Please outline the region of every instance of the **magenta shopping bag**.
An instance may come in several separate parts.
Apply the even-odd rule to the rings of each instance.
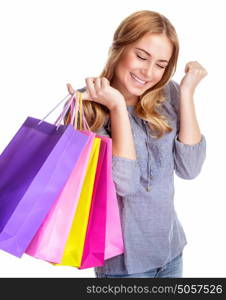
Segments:
[[[105,250],[105,260],[118,255],[124,253],[124,248],[122,232],[120,215],[117,196],[116,193],[115,185],[113,181],[112,174],[112,139],[106,137],[104,138],[108,144],[107,150],[108,158],[107,162],[108,172],[107,170],[108,178],[108,197],[107,208],[106,227]]]
[[[105,240],[106,228],[106,217],[107,195],[107,145],[106,141],[101,139],[101,142],[97,168],[94,185],[91,205],[89,218],[86,235],[84,246],[82,259],[80,269],[89,268],[95,266],[103,265],[104,259]],[[102,138],[101,135],[97,137]]]
[[[28,117],[11,141],[2,153],[0,157],[0,249],[19,257],[22,255],[35,234],[47,215],[53,203],[59,195],[88,141],[88,136],[76,130],[70,125],[58,125],[52,124],[30,117]]]
[[[60,263],[63,255],[64,249],[67,239],[77,206],[81,191],[87,168],[91,150],[95,135],[94,133],[82,131],[87,135],[89,139],[73,169],[73,170],[65,185],[51,209],[46,218],[26,250],[25,253],[37,258],[51,262]]]
[[[105,260],[123,253],[124,249],[120,217],[117,197],[112,175],[112,140],[106,137],[98,136],[101,140],[102,148],[105,143],[105,151],[101,151],[100,163],[98,161],[98,172],[95,179],[95,188],[93,196],[91,209],[84,247],[82,261],[80,269],[95,267],[104,265],[104,260]]]

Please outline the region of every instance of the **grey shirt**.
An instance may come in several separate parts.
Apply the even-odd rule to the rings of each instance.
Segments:
[[[184,144],[178,140],[179,124],[180,124],[179,115],[179,85],[172,79],[164,88],[166,100],[161,107],[161,113],[167,116],[173,131],[164,135],[159,139],[155,139],[150,136],[150,129],[147,122],[136,116],[134,106],[127,106],[130,121],[136,150],[137,160],[132,160],[116,156],[112,156],[112,172],[117,194],[120,213],[124,245],[124,254],[105,260],[104,266],[95,268],[96,273],[114,274],[128,274],[139,273],[163,266],[181,253],[184,247],[187,243],[186,236],[178,218],[174,206],[174,171],[179,178],[188,179],[194,179],[200,172],[206,156],[206,141],[203,133],[200,142],[194,145],[190,145]],[[111,137],[110,122],[109,120],[104,127],[98,131],[98,134]]]

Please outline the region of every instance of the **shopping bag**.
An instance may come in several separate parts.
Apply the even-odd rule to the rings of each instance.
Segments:
[[[88,224],[83,249],[83,253],[81,263],[72,260],[67,262],[66,261],[62,264],[68,265],[72,265],[80,268],[81,269],[90,267],[99,266],[104,264],[104,260],[120,254],[124,252],[123,242],[119,210],[115,188],[112,177],[112,139],[101,136],[96,136],[101,138],[101,144],[93,192]],[[108,211],[107,222],[106,221],[106,215]],[[76,247],[76,243],[74,243],[74,247]]]
[[[101,140],[100,150],[95,179],[93,192],[89,218],[84,246],[82,258],[80,269],[88,268],[96,266],[101,266],[104,262],[105,243],[106,223],[106,216],[107,194],[107,143],[102,138]],[[103,137],[97,136],[101,138]]]
[[[64,187],[62,191],[52,207],[46,218],[26,250],[26,254],[30,255],[37,258],[56,263],[60,263],[63,253],[65,245],[73,219],[75,211],[77,207],[78,201],[86,172],[95,134],[90,131],[87,123],[83,122],[83,126],[87,130],[82,132],[89,137],[89,141],[83,151]],[[77,116],[79,109],[83,109],[81,99],[79,99],[79,105],[76,106],[76,114],[70,116],[70,120],[65,124],[72,124],[77,130]],[[74,112],[75,101],[71,101],[71,108]],[[72,100],[78,99],[78,95],[77,97]],[[67,108],[65,104],[64,109]],[[60,116],[62,117],[62,112]]]
[[[84,244],[88,222],[91,203],[93,190],[94,181],[95,177],[100,146],[100,139],[95,137],[92,150],[85,178],[77,207],[70,232],[68,237],[64,251],[62,260],[59,265],[80,266],[81,262]]]
[[[108,158],[107,163],[108,171],[107,169],[108,179],[108,193],[107,207],[106,228],[105,249],[105,260],[124,253],[124,247],[122,231],[120,214],[117,196],[116,193],[115,185],[113,181],[112,172],[112,139],[105,137],[103,137],[106,141],[108,145],[107,150]]]
[[[59,196],[52,207],[45,220],[29,245],[25,253],[37,258],[52,262],[59,263],[61,261],[64,249],[77,206],[85,175],[87,169],[88,161],[91,151],[95,135],[90,132],[86,132],[89,140],[82,152],[79,159],[75,165],[73,170],[64,187]]]
[[[93,201],[90,214],[89,222],[86,235],[82,260],[80,267],[82,269],[100,266],[104,265],[104,260],[105,260],[123,253],[124,251],[121,223],[117,198],[115,188],[112,177],[112,140],[109,138],[101,136],[96,136],[101,138],[101,143],[105,143],[106,149],[103,157],[103,161],[101,167],[101,172],[97,178],[96,190],[94,190]]]
[[[88,141],[88,136],[74,129],[72,125],[61,125],[51,124],[44,121],[32,117],[28,117],[0,156],[0,249],[8,252],[16,256],[21,257],[44,220],[56,198],[58,197]]]

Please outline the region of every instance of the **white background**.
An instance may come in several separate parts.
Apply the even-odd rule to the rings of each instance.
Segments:
[[[28,116],[42,118],[67,94],[66,83],[70,82],[76,89],[85,86],[85,78],[99,75],[105,63],[114,32],[121,21],[130,14],[136,11],[145,9],[157,11],[165,15],[174,25],[178,33],[180,44],[180,53],[177,71],[174,78],[179,84],[183,76],[186,63],[195,60],[202,64],[208,72],[208,76],[203,79],[197,88],[195,94],[196,111],[201,131],[205,135],[207,142],[207,156],[200,175],[192,180],[182,180],[175,175],[175,203],[177,212],[186,234],[188,243],[184,251],[184,277],[226,277],[226,254],[225,231],[226,225],[225,210],[226,163],[225,154],[225,120],[226,116],[225,93],[225,29],[226,27],[224,1],[217,0],[213,1],[202,0],[190,1],[138,0],[113,1],[95,0],[71,1],[67,0],[57,1],[29,1],[23,0],[17,1],[7,0],[0,3],[0,19],[1,41],[0,54],[0,154]],[[55,267],[47,263],[25,255],[20,259],[0,250],[0,277],[94,277],[93,269],[81,270],[70,267]],[[61,109],[47,119],[51,122],[55,120]]]

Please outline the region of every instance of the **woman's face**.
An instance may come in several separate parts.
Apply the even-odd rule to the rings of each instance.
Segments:
[[[145,91],[153,86],[160,81],[164,73],[166,67],[169,61],[173,51],[173,48],[171,43],[165,35],[159,34],[148,34],[136,42],[128,46],[122,55],[115,69],[115,75],[112,81],[112,86],[118,89],[124,95],[127,104],[132,105],[136,104],[138,97],[142,95]]]

